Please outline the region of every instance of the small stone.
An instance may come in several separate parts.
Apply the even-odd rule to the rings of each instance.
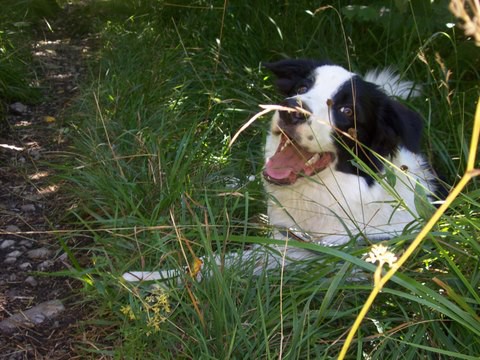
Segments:
[[[21,231],[19,227],[15,225],[8,225],[7,227],[6,225],[5,231],[11,233],[16,233]]]
[[[36,210],[35,206],[32,204],[25,204],[20,207],[21,210],[25,212],[32,212]]]
[[[26,253],[29,258],[34,259],[45,259],[52,255],[53,252],[50,250],[46,248],[36,248],[38,249],[34,249],[30,250]]]
[[[31,248],[33,246],[33,242],[29,240],[24,239],[26,240],[21,240],[19,243],[20,246],[23,246],[27,248]]]
[[[37,266],[38,271],[45,271],[53,267],[54,266],[54,262],[51,260],[45,260]]]
[[[35,313],[30,319],[32,322],[33,323],[36,325],[43,323],[46,319],[47,317],[42,313]]]
[[[13,257],[18,258],[21,254],[22,256],[22,252],[17,250],[15,250],[11,252],[6,255],[6,257]]]
[[[24,282],[33,287],[37,286],[38,284],[38,283],[34,277],[32,276],[28,276],[25,280]]]
[[[10,247],[15,244],[15,240],[6,239],[8,240],[4,240],[0,245],[0,249],[6,249]]]
[[[25,262],[19,265],[18,266],[20,270],[24,271],[28,270],[32,268],[32,264],[28,262]]]
[[[30,309],[15,314],[4,320],[0,321],[0,333],[9,335],[13,333],[18,329],[31,327],[32,325],[40,323],[47,319],[53,320],[61,314],[65,309],[64,305],[58,300],[52,300],[40,304]]]
[[[15,257],[7,257],[4,259],[4,263],[7,264],[12,264],[16,262],[17,260],[17,258]]]
[[[11,112],[16,115],[21,115],[26,114],[28,110],[27,106],[20,102],[14,102],[16,103],[12,103],[9,107]]]

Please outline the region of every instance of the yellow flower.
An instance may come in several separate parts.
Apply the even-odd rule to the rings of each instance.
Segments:
[[[129,318],[129,320],[135,320],[136,318],[136,317],[130,305],[125,305],[120,308],[120,312]]]
[[[171,312],[170,304],[168,295],[162,287],[156,287],[151,290],[151,295],[146,297],[147,306],[149,310],[155,310],[155,312],[160,312],[160,311],[168,313]]]
[[[160,330],[160,325],[167,319],[165,315],[166,313],[170,313],[171,309],[168,295],[163,288],[158,286],[152,289],[150,295],[145,298],[144,310],[147,314],[148,318],[147,323],[147,327],[151,329],[147,331],[146,335],[148,336]]]

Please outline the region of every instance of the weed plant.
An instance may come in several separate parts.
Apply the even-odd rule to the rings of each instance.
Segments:
[[[328,7],[306,1],[195,1],[165,2],[147,0],[125,2],[129,16],[116,16],[101,25],[99,59],[92,67],[92,75],[72,115],[75,157],[67,176],[78,200],[73,211],[79,229],[91,239],[86,250],[91,254],[91,266],[79,266],[71,273],[83,281],[85,294],[94,301],[98,310],[93,316],[99,333],[103,327],[110,334],[96,344],[97,351],[109,357],[131,359],[335,359],[352,324],[370,292],[375,266],[364,261],[371,244],[350,244],[340,248],[325,248],[314,244],[290,243],[319,253],[316,260],[254,276],[252,263],[234,268],[221,268],[210,263],[214,253],[238,252],[254,243],[277,244],[268,235],[261,179],[263,141],[268,127],[268,116],[254,122],[229,149],[229,139],[262,105],[278,102],[270,75],[262,68],[261,63],[286,57],[327,58],[361,73],[376,67],[395,66],[405,78],[416,81],[423,87],[423,96],[408,103],[425,117],[424,150],[447,184],[455,184],[465,169],[478,85],[479,54],[473,43],[455,29],[445,1],[373,1],[369,6],[358,6],[339,1]],[[480,352],[479,186],[472,181],[413,256],[383,289],[361,326],[347,357],[358,359],[477,359]],[[185,270],[181,282],[125,283],[120,276],[128,270],[193,269],[196,257],[205,256],[209,276],[199,282]],[[415,235],[408,232],[385,243],[399,255]],[[115,1],[102,3],[115,14]],[[69,237],[61,239],[69,247]]]

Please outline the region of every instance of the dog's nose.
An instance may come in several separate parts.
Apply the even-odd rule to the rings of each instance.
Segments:
[[[302,123],[306,121],[308,117],[308,112],[310,112],[309,108],[297,98],[287,98],[282,104],[283,106],[288,107],[294,109],[299,108],[305,111],[281,111],[281,117],[283,121],[287,124],[293,125],[297,125]]]

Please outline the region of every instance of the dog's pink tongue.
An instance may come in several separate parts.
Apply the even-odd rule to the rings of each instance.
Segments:
[[[280,151],[281,145],[276,153],[267,161],[264,173],[273,180],[280,181],[278,182],[292,183],[296,180],[297,174],[304,170],[305,162],[314,155],[303,149],[290,144]]]

